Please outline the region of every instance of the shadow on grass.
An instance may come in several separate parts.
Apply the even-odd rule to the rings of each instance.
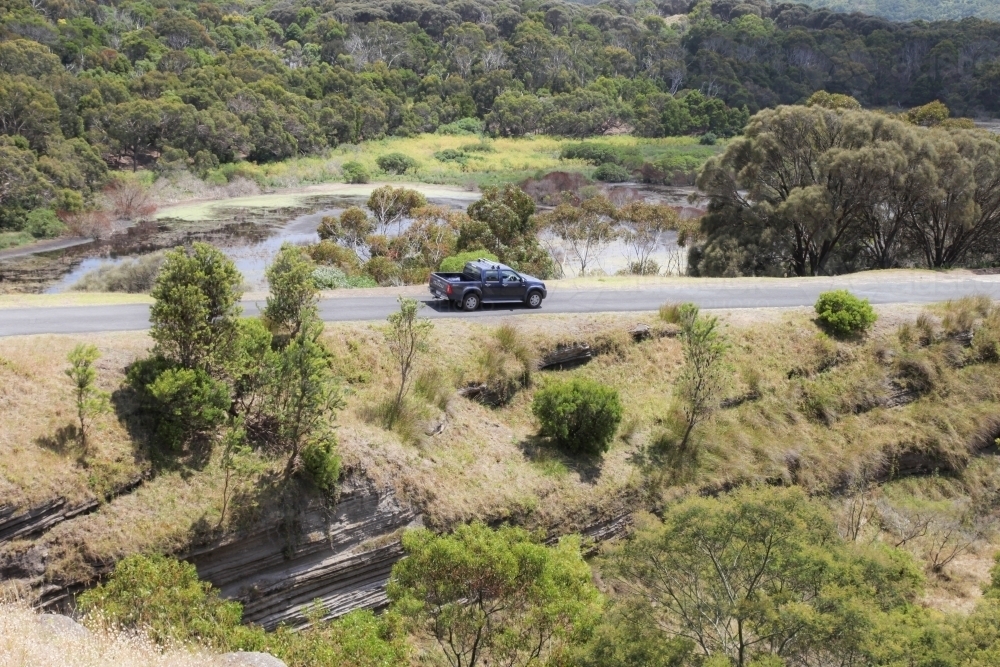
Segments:
[[[558,477],[570,472],[575,472],[583,483],[596,484],[602,473],[603,459],[599,456],[595,456],[582,454],[570,455],[560,451],[545,438],[536,435],[530,436],[518,443],[519,448],[527,460],[538,467],[545,474]]]
[[[143,407],[141,394],[127,382],[112,393],[111,401],[117,420],[126,429],[133,446],[133,455],[137,465],[149,462],[152,477],[167,472],[178,472],[186,479],[195,472],[204,470],[210,461],[214,438],[209,434],[201,434],[187,442],[182,449],[178,450],[163,446],[157,436],[155,418]]]
[[[75,457],[82,460],[84,453],[80,446],[80,433],[78,425],[71,423],[56,430],[52,436],[43,436],[36,439],[36,444],[41,447],[63,457]]]

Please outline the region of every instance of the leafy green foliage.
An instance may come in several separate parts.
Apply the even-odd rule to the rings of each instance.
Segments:
[[[107,411],[110,407],[108,401],[110,395],[96,387],[97,371],[94,364],[100,357],[100,352],[95,346],[86,344],[78,344],[68,355],[69,367],[65,371],[66,375],[70,378],[74,386],[74,398],[79,426],[80,450],[86,455],[88,446],[87,441],[87,434],[93,417]]]
[[[466,263],[482,258],[492,261],[499,262],[499,258],[495,255],[484,249],[474,249],[459,253],[453,256],[447,257],[441,261],[439,271],[449,273],[457,273],[462,272]]]
[[[354,161],[349,161],[340,166],[346,182],[353,184],[363,184],[370,182],[371,176],[366,167],[361,163]]]
[[[617,391],[588,379],[577,378],[567,381],[550,383],[536,393],[532,405],[532,411],[541,424],[540,434],[553,440],[556,445],[568,452],[592,455],[607,452],[622,418],[623,410]]]
[[[379,156],[376,161],[380,169],[390,174],[400,175],[404,174],[408,171],[414,169],[418,166],[416,160],[402,153],[397,152]]]
[[[223,600],[210,584],[199,581],[195,566],[160,555],[134,555],[119,561],[108,581],[80,595],[77,601],[81,611],[88,614],[97,614],[102,621],[128,628],[143,629],[157,642],[178,641],[182,642],[203,641],[220,648],[228,645],[228,635],[238,629],[242,613],[241,604]]]
[[[493,530],[479,522],[458,527],[453,534],[440,536],[423,529],[408,531],[402,538],[407,557],[394,566],[388,590],[394,609],[434,637],[450,665],[468,667],[484,664],[528,665],[541,663],[560,654],[566,643],[585,633],[592,625],[598,611],[599,594],[591,582],[591,571],[581,557],[579,540],[564,537],[556,547],[546,547],[524,529],[506,526]]]
[[[544,278],[552,274],[552,265],[548,253],[541,247],[537,238],[537,223],[533,217],[535,210],[535,202],[517,186],[507,185],[503,189],[490,187],[484,190],[482,198],[467,207],[470,220],[461,227],[457,243],[457,251],[484,248],[493,253],[500,261],[517,269]]]
[[[323,621],[324,610],[320,607],[310,610],[311,627],[296,632],[281,626],[276,632],[266,632],[258,626],[241,625],[242,607],[238,602],[224,601],[209,583],[199,581],[194,565],[167,557],[136,555],[121,559],[106,582],[80,595],[77,600],[78,608],[96,622],[147,632],[154,641],[165,643],[178,642],[196,647],[208,646],[218,651],[265,651],[280,658],[291,667],[383,667],[406,664],[409,654],[405,636],[396,616],[392,614],[377,616],[369,611],[354,611],[332,622]]]
[[[174,361],[185,368],[207,370],[221,363],[233,334],[240,311],[239,302],[242,292],[242,278],[232,261],[216,248],[206,243],[195,243],[190,249],[179,248],[167,253],[151,294],[155,301],[150,312],[151,329],[149,334],[156,343],[154,353]]]
[[[631,176],[628,170],[621,166],[610,163],[603,163],[595,170],[593,175],[596,180],[604,182],[615,183],[621,183],[630,180]]]
[[[709,160],[698,178],[699,187],[710,196],[709,213],[700,221],[704,243],[691,250],[688,271],[695,275],[815,275],[920,264],[931,269],[994,261],[994,251],[975,240],[1000,234],[1000,212],[975,206],[974,201],[992,201],[1000,196],[1000,145],[991,134],[951,127],[944,105],[931,103],[894,119],[880,113],[844,109],[842,105],[784,106],[760,112],[751,119],[742,138],[731,141],[723,155]],[[939,207],[937,201],[953,201],[954,205]],[[978,174],[971,182],[967,174]]]
[[[318,294],[314,278],[315,264],[302,248],[284,243],[274,260],[266,271],[269,289],[263,316],[273,328],[290,337],[296,336],[306,321],[317,317]]]
[[[836,335],[845,336],[860,334],[868,330],[876,322],[877,316],[867,299],[862,299],[845,290],[822,292],[815,305],[818,321]]]
[[[661,523],[651,519],[635,536],[612,553],[603,569],[624,594],[620,601],[622,624],[634,626],[631,633],[653,632],[667,638],[694,641],[703,654],[723,656],[735,665],[768,664],[769,654],[795,664],[839,662],[849,656],[862,665],[877,646],[875,626],[891,623],[896,614],[903,619],[920,589],[921,577],[908,555],[900,551],[847,544],[838,536],[834,523],[820,504],[809,500],[800,489],[747,488],[719,498],[690,498],[668,509]]]
[[[335,443],[331,440],[312,442],[306,445],[302,451],[302,463],[304,472],[317,488],[325,492],[332,492],[340,476],[340,459],[335,450]]]
[[[155,417],[157,434],[162,444],[175,451],[179,451],[196,436],[209,433],[224,423],[230,403],[229,391],[225,383],[215,380],[203,369],[170,368],[158,374],[155,379],[144,388],[152,404],[152,411]]]

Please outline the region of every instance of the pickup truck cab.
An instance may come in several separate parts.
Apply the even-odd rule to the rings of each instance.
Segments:
[[[524,303],[530,308],[539,308],[547,293],[544,282],[527,274],[521,273],[505,265],[482,258],[466,264],[461,273],[434,272],[430,275],[429,290],[434,297],[450,301],[461,309],[475,311],[481,304],[510,303]]]

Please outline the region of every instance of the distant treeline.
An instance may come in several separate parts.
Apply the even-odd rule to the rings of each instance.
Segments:
[[[234,160],[277,161],[344,143],[425,132],[464,132],[463,118],[480,118],[489,133],[511,136],[537,132],[579,137],[615,131],[654,136],[710,133],[727,137],[740,132],[750,113],[766,107],[803,100],[816,90],[852,94],[865,105],[913,107],[939,98],[960,115],[1000,112],[1000,24],[981,21],[933,24],[893,24],[882,19],[766,2],[661,0],[632,3],[614,0],[592,7],[562,2],[459,0],[438,4],[424,1],[316,2],[273,0],[262,3],[127,0],[113,5],[83,0],[0,0],[0,136],[0,182],[0,229],[24,229],[28,211],[43,206],[72,212],[87,206],[88,195],[104,185],[108,168],[182,164],[202,175]]]

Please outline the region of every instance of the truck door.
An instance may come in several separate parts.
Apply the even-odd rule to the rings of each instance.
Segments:
[[[502,291],[502,300],[507,301],[523,301],[526,296],[526,286],[524,280],[517,274],[512,271],[506,270],[501,271]]]
[[[503,300],[502,291],[502,285],[500,281],[499,271],[496,269],[490,269],[483,272],[483,302],[490,302]]]

